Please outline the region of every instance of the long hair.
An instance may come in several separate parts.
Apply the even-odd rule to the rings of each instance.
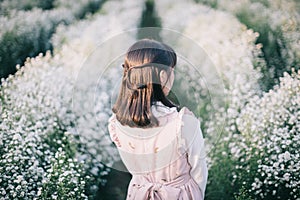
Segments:
[[[169,79],[171,72],[171,68],[175,67],[177,60],[176,54],[172,48],[165,44],[151,39],[142,39],[133,44],[128,50],[125,56],[125,60],[123,66],[123,76],[120,91],[112,110],[116,115],[117,120],[123,125],[127,125],[131,127],[141,127],[145,128],[159,126],[158,121],[153,115],[151,111],[151,107],[155,102],[160,101],[167,107],[174,107],[178,108],[174,103],[167,98],[163,91],[163,88],[160,81],[160,74],[161,70],[166,70]]]

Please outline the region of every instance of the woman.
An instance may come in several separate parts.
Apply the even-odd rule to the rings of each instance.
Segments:
[[[133,44],[128,50],[125,57],[125,61],[123,65],[123,76],[120,91],[117,100],[112,109],[113,113],[109,120],[108,129],[112,140],[118,148],[121,158],[129,172],[133,175],[128,187],[127,199],[143,200],[150,199],[163,199],[170,200],[181,199],[186,200],[190,199],[199,200],[204,199],[204,195],[205,191],[208,173],[205,159],[204,146],[204,141],[201,130],[199,120],[186,107],[180,108],[167,98],[174,81],[174,70],[177,60],[176,54],[172,48],[165,44],[151,39],[143,39]]]

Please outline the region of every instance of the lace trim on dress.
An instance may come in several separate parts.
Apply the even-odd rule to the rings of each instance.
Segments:
[[[186,142],[184,138],[182,136],[182,127],[184,126],[184,122],[183,122],[182,118],[185,113],[187,108],[185,107],[184,107],[179,111],[177,119],[178,120],[176,124],[177,124],[176,132],[177,140],[177,145],[178,145],[177,147],[178,153],[183,154],[186,152]]]

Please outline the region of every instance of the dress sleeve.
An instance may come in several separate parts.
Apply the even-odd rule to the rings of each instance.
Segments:
[[[185,141],[186,146],[185,148],[188,155],[188,161],[191,166],[191,170],[190,173],[193,179],[195,180],[199,187],[202,193],[203,198],[204,200],[204,196],[207,182],[208,172],[206,161],[205,146],[204,140],[202,132],[200,125],[200,121],[192,114],[187,112],[187,113],[182,116],[183,125],[182,130],[182,137]]]

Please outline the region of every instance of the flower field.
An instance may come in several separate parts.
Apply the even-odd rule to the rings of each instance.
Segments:
[[[193,1],[165,0],[160,1],[146,0],[81,0],[75,3],[68,0],[24,0],[20,2],[15,0],[0,0],[0,74],[1,78],[0,93],[0,199],[125,199],[128,176],[122,179],[119,156],[108,135],[107,123],[121,76],[123,57],[128,47],[142,35],[161,39],[174,48],[178,55],[174,87],[171,92],[179,103],[188,107],[199,117],[206,144],[209,173],[205,199],[233,199],[238,200],[261,199],[300,199],[300,29],[300,3],[295,0],[285,2],[278,0],[197,0]],[[149,22],[159,27],[152,29],[144,28]]]

